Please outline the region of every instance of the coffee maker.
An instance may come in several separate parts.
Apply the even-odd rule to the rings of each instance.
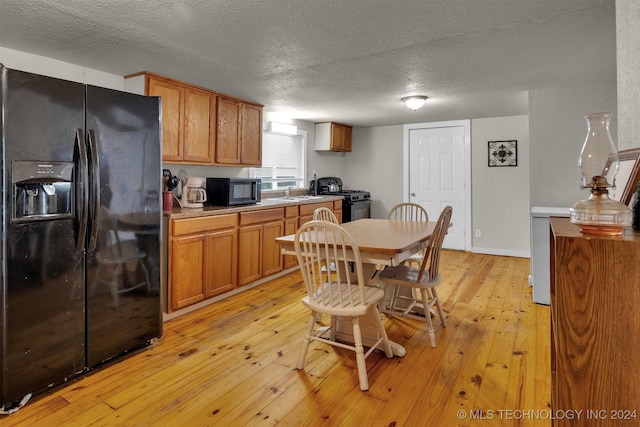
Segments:
[[[202,208],[204,203],[207,199],[206,192],[204,188],[204,178],[188,177],[183,184],[182,190],[181,205],[184,208]]]

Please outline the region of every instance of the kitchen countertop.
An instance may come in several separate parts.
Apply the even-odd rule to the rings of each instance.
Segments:
[[[344,196],[293,196],[289,200],[283,197],[262,199],[258,204],[227,207],[223,206],[213,206],[205,204],[203,208],[187,208],[173,207],[171,211],[163,211],[163,214],[170,219],[178,219],[194,217],[211,216],[233,213],[245,212],[253,210],[268,209],[268,208],[281,207],[325,202],[329,201],[342,200]]]

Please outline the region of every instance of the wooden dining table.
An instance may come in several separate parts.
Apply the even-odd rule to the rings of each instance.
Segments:
[[[363,266],[363,272],[366,278],[368,286],[379,286],[378,275],[381,266],[389,266],[398,265],[415,253],[425,248],[434,230],[436,222],[408,221],[364,218],[341,225],[352,237],[359,249]],[[363,319],[362,326],[363,341],[365,345],[375,343],[378,339],[374,319]],[[336,327],[336,340],[351,341],[351,324],[350,319],[339,318]],[[287,255],[295,255],[294,240],[296,235],[287,235],[275,239],[281,246],[281,253]],[[403,356],[407,353],[403,346],[392,341],[392,348],[395,356]]]

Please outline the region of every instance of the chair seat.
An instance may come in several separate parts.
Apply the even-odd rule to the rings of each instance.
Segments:
[[[364,286],[365,300],[363,304],[357,303],[351,305],[340,306],[340,302],[339,295],[345,295],[349,292],[358,293],[358,285],[349,285],[345,283],[335,283],[329,284],[325,283],[322,290],[316,291],[316,300],[322,300],[322,293],[326,296],[325,303],[315,301],[308,295],[304,297],[302,301],[305,306],[315,312],[325,313],[334,316],[363,316],[373,304],[375,304],[384,298],[384,290],[380,288],[369,286]],[[333,295],[333,301],[329,301],[329,295]]]
[[[437,275],[435,280],[429,281],[428,269],[424,271],[421,279],[418,283],[418,277],[420,273],[420,269],[404,265],[399,265],[397,266],[387,267],[380,273],[380,277],[387,283],[398,285],[402,285],[419,288],[434,288],[440,281],[440,274]]]

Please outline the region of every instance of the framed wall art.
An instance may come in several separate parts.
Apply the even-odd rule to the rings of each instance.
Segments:
[[[609,197],[624,204],[629,205],[636,188],[637,183],[640,179],[640,148],[632,148],[634,149],[623,150],[618,152],[619,160],[619,169],[615,179],[615,188],[609,189]]]
[[[517,140],[507,140],[503,141],[488,141],[488,167],[517,166]]]

